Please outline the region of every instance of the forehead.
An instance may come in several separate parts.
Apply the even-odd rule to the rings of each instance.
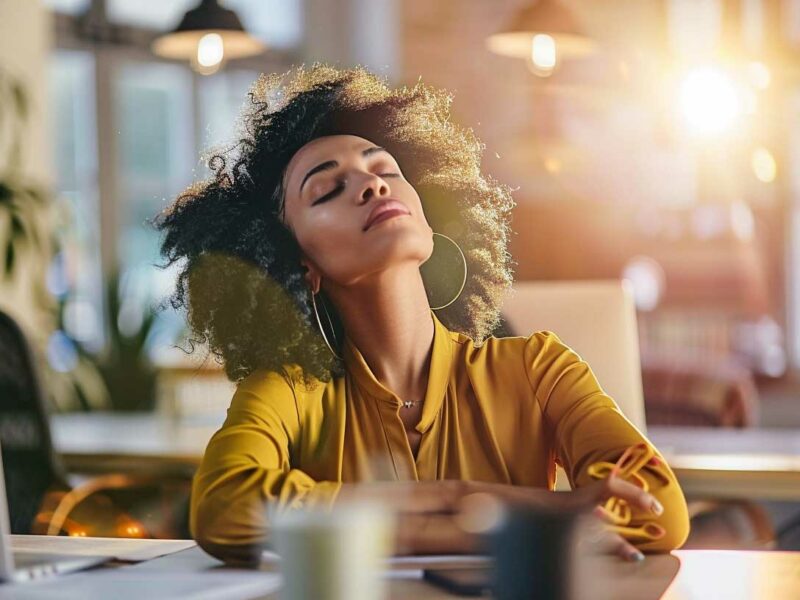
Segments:
[[[316,138],[303,146],[293,155],[288,164],[285,173],[287,182],[296,177],[300,177],[310,169],[319,164],[331,160],[335,160],[337,156],[358,151],[377,145],[367,139],[353,135],[332,135]]]

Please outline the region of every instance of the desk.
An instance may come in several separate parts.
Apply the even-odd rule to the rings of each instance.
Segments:
[[[647,436],[661,451],[676,474],[686,495],[690,497],[725,498],[734,499],[800,501],[800,431],[793,429],[734,429],[679,427],[650,427]]]
[[[665,455],[688,497],[726,498],[800,501],[800,431],[787,429],[732,429],[677,427],[651,427],[647,435]],[[52,430],[55,448],[63,456],[69,470],[86,472],[118,470],[131,471],[150,470],[191,474],[199,463],[209,438],[224,420],[224,415],[194,420],[172,420],[152,414],[136,415],[91,413],[53,415]]]
[[[695,600],[768,598],[772,600],[786,600],[800,597],[800,553],[687,550],[675,552],[671,555],[651,555],[641,564],[626,563],[612,557],[603,557],[605,580],[613,583],[613,598],[621,600],[655,600],[662,597],[666,600]],[[275,573],[229,568],[195,547],[160,558],[132,565],[118,563],[31,584],[0,584],[0,600],[78,597],[88,600],[113,597],[122,600],[145,597],[172,598],[204,597],[239,598],[277,598]],[[390,578],[390,598],[396,599],[413,597],[417,600],[448,599],[457,598],[420,580],[420,572],[406,571]],[[47,536],[41,536],[41,552],[52,551]],[[140,540],[151,545],[153,540]]]

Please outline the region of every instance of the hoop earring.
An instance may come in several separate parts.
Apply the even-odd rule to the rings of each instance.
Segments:
[[[450,254],[455,254],[455,250],[460,260],[463,274],[460,279],[456,279],[454,289],[458,288],[455,294],[452,298],[438,306],[431,306],[431,310],[441,310],[453,304],[460,296],[465,286],[467,278],[467,263],[465,255],[459,245],[451,238],[441,233],[433,232],[434,240],[438,239],[448,243],[450,247]],[[444,280],[447,284],[445,274],[452,273],[451,265],[442,263],[441,259],[429,265],[427,269],[423,268],[430,263],[433,255],[422,266],[423,270],[431,271],[430,281],[440,283]],[[433,283],[425,286],[428,293],[429,301],[433,304],[431,297],[433,294]],[[438,266],[440,273],[436,272]],[[435,242],[434,253],[435,253],[436,242]]]
[[[313,309],[319,329],[325,343],[334,357],[341,361],[342,357],[334,350],[325,333],[319,314],[315,298],[316,295],[312,290],[311,295],[312,305]],[[332,319],[331,320],[330,314],[326,306],[323,303],[323,307],[326,313],[326,317],[331,328],[331,334],[334,339],[334,342],[336,342]]]

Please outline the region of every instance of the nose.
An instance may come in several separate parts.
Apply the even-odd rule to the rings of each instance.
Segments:
[[[380,198],[390,195],[391,191],[389,186],[383,178],[376,174],[371,173],[367,173],[360,192],[358,195],[359,203],[364,204],[375,198]]]

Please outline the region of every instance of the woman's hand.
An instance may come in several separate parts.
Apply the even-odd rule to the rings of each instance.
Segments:
[[[616,476],[612,476],[568,493],[571,502],[575,502],[574,507],[579,509],[588,505],[593,505],[592,512],[599,519],[598,523],[609,520],[607,513],[598,506],[613,496],[624,500],[633,508],[637,508],[651,513],[657,516],[663,513],[663,507],[655,497],[636,486]],[[608,552],[616,554],[627,560],[634,561],[640,561],[644,559],[644,555],[639,550],[620,535],[597,527],[597,533],[594,537],[596,542]]]
[[[480,537],[458,525],[468,498],[474,494],[485,494],[506,504],[529,507],[533,509],[562,510],[591,513],[604,521],[605,515],[599,506],[612,496],[625,500],[630,506],[659,515],[664,510],[653,495],[615,476],[604,479],[568,492],[553,492],[541,489],[503,484],[449,480],[410,482],[386,482],[359,484],[344,484],[336,501],[370,500],[392,508],[398,516],[396,550],[400,554],[471,553],[479,551]],[[602,530],[595,537],[605,550],[629,560],[642,560],[641,552],[619,535]]]
[[[660,515],[664,509],[655,497],[636,486],[612,474],[612,476],[568,492],[551,492],[543,489],[495,484],[475,483],[470,485],[478,488],[478,492],[488,493],[509,504],[541,509],[560,510],[591,513],[599,519],[598,523],[609,520],[606,514],[599,506],[612,496],[626,501],[633,508]],[[618,534],[610,532],[598,526],[597,532],[592,536],[597,544],[606,552],[616,554],[627,560],[640,561],[645,557],[638,549]]]

